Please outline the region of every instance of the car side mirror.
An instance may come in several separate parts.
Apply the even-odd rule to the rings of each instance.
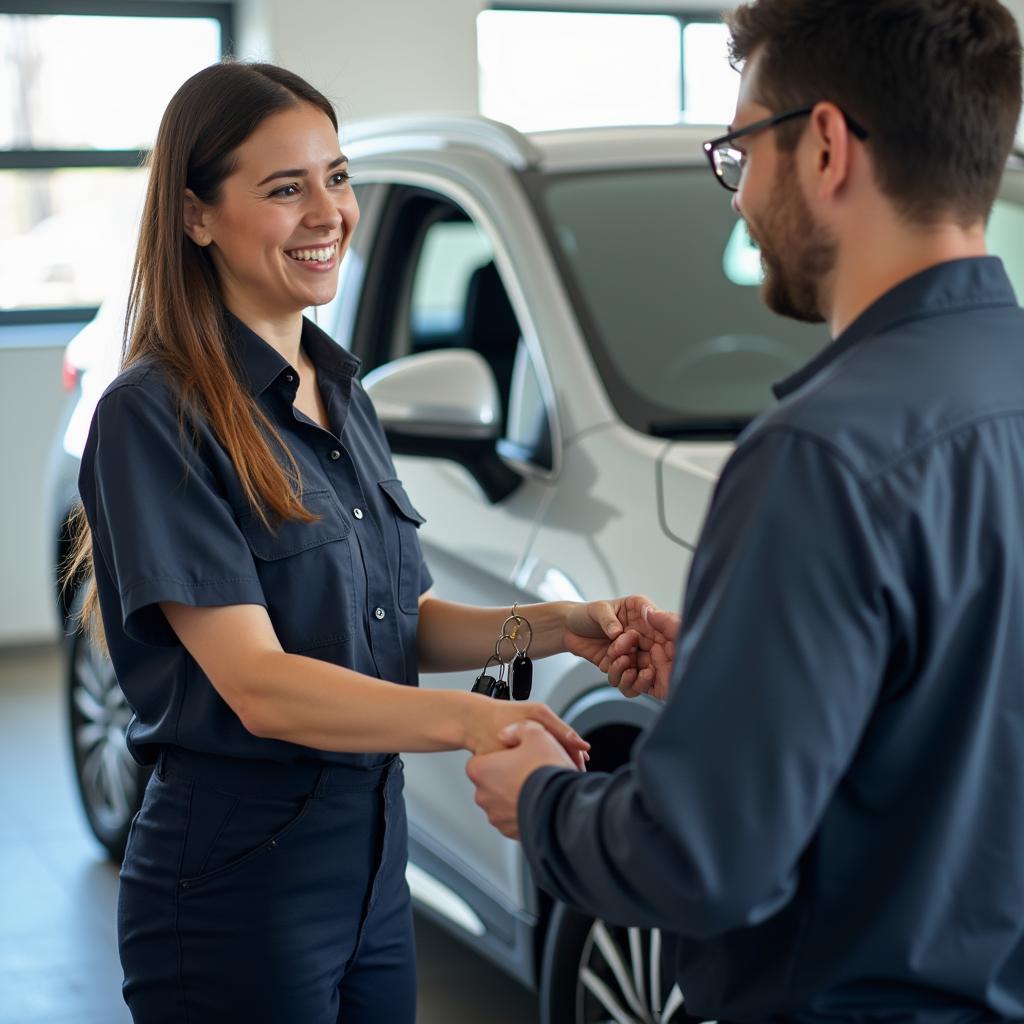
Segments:
[[[417,354],[388,362],[366,375],[362,382],[374,405],[394,454],[451,459],[467,467],[491,502],[498,502],[513,492],[522,480],[496,455],[495,444],[501,434],[502,405],[492,370],[478,352],[467,349],[451,349]]]

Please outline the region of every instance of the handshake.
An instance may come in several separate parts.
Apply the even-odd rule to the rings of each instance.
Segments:
[[[675,644],[681,621],[678,615],[656,609],[652,602],[640,594],[612,601],[598,601],[572,607],[567,616],[564,640],[566,650],[594,663],[627,698],[648,693],[662,701],[667,697]]]
[[[478,742],[466,744],[475,752],[467,765],[467,774],[476,787],[476,800],[494,826],[511,839],[519,836],[516,810],[520,791],[528,776],[541,766],[583,770],[588,759],[589,745],[554,714],[544,703],[512,704],[488,701],[494,708]],[[627,698],[647,693],[663,701],[667,697],[674,651],[681,620],[677,615],[656,609],[650,600],[638,594],[624,598],[571,605],[566,613],[562,649],[594,664]]]

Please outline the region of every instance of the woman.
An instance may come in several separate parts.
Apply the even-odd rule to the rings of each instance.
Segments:
[[[156,141],[132,287],[124,368],[98,405],[79,477],[84,511],[76,571],[94,570],[84,618],[102,626],[119,681],[136,714],[127,734],[134,757],[157,766],[130,835],[121,875],[119,934],[125,997],[137,1024],[171,1021],[323,1024],[413,1021],[415,989],[401,762],[392,751],[494,750],[502,726],[531,718],[550,730],[582,766],[587,745],[543,705],[496,701],[466,692],[417,690],[417,670],[460,671],[483,665],[510,610],[463,607],[432,598],[416,533],[422,520],[397,479],[383,432],[355,376],[358,362],[302,317],[302,309],[330,301],[359,214],[329,101],[297,76],[273,66],[224,62],[193,76],[170,101]],[[532,624],[535,657],[569,649],[608,669],[608,642],[632,624],[645,601],[635,598],[586,605],[546,604],[523,609]]]

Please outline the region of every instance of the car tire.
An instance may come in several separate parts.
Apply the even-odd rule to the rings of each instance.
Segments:
[[[703,1019],[686,1014],[681,993],[674,983],[661,955],[661,933],[656,929],[626,928],[615,926],[572,909],[561,903],[555,903],[546,934],[541,971],[540,1002],[542,1024],[595,1024],[611,1020],[630,1021],[636,1024],[691,1024]]]
[[[141,803],[150,770],[137,764],[126,748],[126,730],[133,714],[118,684],[110,660],[85,632],[78,631],[66,639],[66,681],[67,716],[74,772],[86,819],[96,838],[116,862],[122,859],[131,823]]]

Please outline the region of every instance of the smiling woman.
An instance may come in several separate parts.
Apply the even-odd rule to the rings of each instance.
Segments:
[[[105,636],[116,677],[134,713],[126,738],[136,761],[156,765],[128,837],[121,875],[119,937],[126,999],[136,1024],[244,1020],[249,1024],[410,1024],[415,1013],[415,979],[400,751],[497,750],[504,727],[535,720],[557,739],[566,767],[583,767],[587,745],[543,704],[491,700],[468,692],[417,689],[419,670],[456,671],[479,666],[493,647],[509,609],[468,607],[434,598],[417,536],[421,518],[399,481],[380,421],[355,377],[359,362],[303,316],[303,309],[330,301],[359,215],[330,102],[300,77],[272,65],[225,62],[198,72],[177,91],[163,118],[153,154],[130,299],[124,366],[97,406],[81,461],[77,554],[66,577],[90,571],[83,618]],[[611,639],[639,621],[644,598],[540,604],[529,608],[535,658],[570,651],[606,666]]]

